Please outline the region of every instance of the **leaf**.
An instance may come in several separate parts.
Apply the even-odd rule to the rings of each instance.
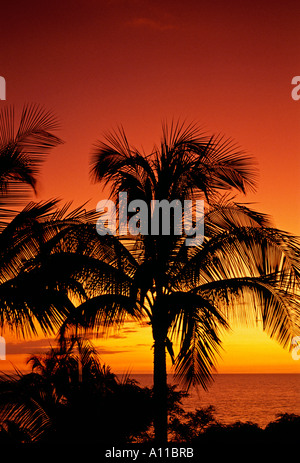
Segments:
[[[27,105],[23,107],[18,128],[15,130],[15,112],[13,107],[5,107],[0,112],[0,196],[5,197],[6,205],[11,204],[18,205],[24,202],[25,198],[32,189],[36,192],[37,176],[41,163],[45,158],[45,154],[51,149],[62,143],[62,140],[52,133],[59,127],[56,119],[51,112],[45,110],[37,105]]]
[[[173,344],[167,336],[166,341],[166,347],[169,354],[171,358],[172,362],[173,366],[175,362],[174,350],[173,349]]]

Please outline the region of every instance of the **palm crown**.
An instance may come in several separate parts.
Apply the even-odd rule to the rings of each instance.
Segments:
[[[222,197],[222,192],[235,191],[244,193],[255,187],[256,169],[254,160],[240,150],[230,141],[218,136],[206,137],[196,127],[178,123],[164,128],[161,144],[148,155],[130,146],[123,129],[106,136],[106,143],[97,143],[92,162],[92,173],[94,180],[110,185],[112,198],[116,199],[119,192],[127,191],[129,201],[142,198],[149,206],[151,200],[180,200],[201,198],[206,200],[204,243],[188,249],[184,244],[184,236],[142,235],[121,238],[107,237],[110,252],[105,251],[105,239],[97,248],[109,279],[109,286],[100,278],[97,284],[100,295],[79,307],[80,316],[88,326],[120,324],[128,313],[138,319],[146,315],[152,328],[154,343],[154,391],[156,398],[156,438],[166,440],[166,348],[175,362],[175,372],[188,383],[201,383],[205,388],[215,362],[215,355],[220,345],[220,330],[227,328],[233,314],[239,319],[260,318],[264,329],[285,346],[298,329],[299,300],[296,290],[299,285],[299,240],[272,227],[268,217]],[[175,338],[179,344],[178,356],[174,355],[172,342]]]
[[[59,126],[54,114],[35,105],[30,105],[23,108],[18,127],[15,126],[15,115],[13,107],[5,107],[0,113],[0,308],[0,327],[5,326],[26,336],[36,332],[38,325],[45,334],[57,329],[73,306],[70,299],[71,294],[84,300],[86,295],[79,280],[79,269],[74,264],[76,248],[74,244],[76,233],[82,234],[86,224],[94,222],[95,214],[86,212],[82,207],[70,212],[70,204],[59,208],[57,199],[36,203],[30,202],[20,211],[10,209],[10,205],[19,206],[27,200],[31,190],[36,191],[37,175],[41,164],[47,152],[63,141],[53,133]]]
[[[170,235],[98,236],[94,224],[95,214],[79,209],[70,213],[67,207],[57,212],[55,201],[28,206],[11,221],[7,221],[3,212],[0,239],[0,283],[1,322],[19,328],[24,334],[34,332],[36,319],[45,333],[59,326],[61,338],[71,326],[98,329],[120,326],[129,315],[138,322],[147,320],[152,329],[154,344],[154,422],[157,440],[165,442],[167,435],[167,394],[166,351],[171,355],[176,374],[187,386],[200,383],[205,388],[211,378],[221,344],[221,335],[234,317],[239,320],[260,320],[264,329],[285,347],[299,330],[299,239],[273,228],[269,218],[224,196],[228,192],[246,192],[254,189],[257,172],[254,160],[221,136],[205,136],[193,125],[174,123],[169,127],[164,125],[161,143],[148,155],[130,146],[123,129],[107,136],[105,143],[97,143],[92,162],[92,177],[110,186],[112,199],[117,199],[119,192],[127,192],[129,201],[141,199],[149,206],[153,200],[179,200],[204,199],[206,204],[204,220],[205,230],[203,243],[191,247],[185,246],[185,235],[179,236],[171,231]],[[2,169],[2,191],[7,194],[11,185],[22,182],[35,188],[35,171],[42,151],[61,142],[50,132],[54,122],[48,114],[24,110],[25,121],[13,137],[10,113],[2,114],[0,163],[10,154],[20,168]],[[14,194],[22,191],[11,189]]]

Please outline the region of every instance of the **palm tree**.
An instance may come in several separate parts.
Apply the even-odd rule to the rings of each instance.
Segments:
[[[0,112],[0,195],[5,204],[13,204],[14,207],[25,202],[32,190],[36,193],[37,189],[37,177],[40,165],[44,161],[46,153],[51,149],[62,143],[62,140],[52,133],[60,127],[55,116],[50,112],[45,110],[37,105],[25,105],[22,110],[19,123],[17,129],[15,126],[15,109],[11,106],[4,107]]]
[[[58,201],[54,200],[36,203],[30,202],[21,210],[12,210],[24,203],[31,191],[36,192],[38,170],[47,152],[62,142],[53,132],[60,126],[52,113],[43,109],[36,105],[26,105],[22,109],[19,125],[15,129],[15,115],[13,107],[5,107],[0,113],[0,326],[12,329],[25,336],[36,333],[38,324],[45,334],[57,329],[73,306],[70,297],[83,301],[86,295],[83,285],[83,277],[79,275],[82,270],[79,263],[75,264],[75,259],[77,238],[84,234],[84,227],[95,220],[95,214],[80,208],[70,211],[70,203],[59,208]]]
[[[85,228],[90,224],[94,224],[95,218],[95,212],[89,212],[82,208],[69,211],[70,203],[59,209],[57,199],[39,203],[30,203],[9,222],[0,227],[0,326],[18,333],[25,337],[35,335],[39,326],[44,334],[55,333],[59,329],[67,314],[73,310],[74,304],[83,302],[89,296],[88,281],[84,283],[87,273],[80,258],[77,254],[85,235]]]
[[[116,434],[125,441],[146,430],[150,423],[151,411],[150,401],[151,391],[147,388],[141,388],[127,376],[119,380],[112,372],[109,366],[101,363],[97,351],[92,343],[83,338],[71,336],[57,347],[53,347],[44,354],[33,355],[28,359],[28,363],[31,367],[31,372],[25,374],[18,371],[12,375],[0,375],[0,420],[9,429],[13,425],[18,430],[20,442],[36,442],[69,444],[74,442],[89,444],[99,440],[99,431],[101,435],[101,441],[107,443]],[[132,405],[138,403],[139,407],[135,413],[131,412]],[[78,369],[81,364],[81,379]]]
[[[292,336],[299,332],[299,297],[296,292],[299,275],[299,241],[291,235],[264,225],[266,219],[246,208],[230,204],[211,207],[205,218],[206,230],[206,241],[196,248],[186,248],[183,238],[178,238],[162,273],[157,264],[149,259],[143,242],[124,245],[113,236],[107,237],[107,250],[102,240],[100,245],[94,236],[94,255],[88,258],[95,259],[94,268],[97,268],[97,258],[101,263],[98,269],[99,280],[94,280],[94,291],[100,295],[89,299],[72,311],[72,317],[63,324],[64,328],[70,323],[79,324],[93,330],[120,326],[129,315],[138,322],[147,319],[152,328],[155,346],[154,359],[154,395],[158,409],[155,424],[157,438],[161,440],[161,427],[166,425],[166,408],[164,394],[166,382],[166,349],[171,356],[177,377],[187,386],[200,384],[205,388],[209,384],[220,346],[222,332],[232,320],[256,323],[258,319],[262,321],[262,328],[283,346],[288,346]],[[159,350],[159,336],[165,336],[163,349]],[[161,281],[161,294],[157,293],[156,281]],[[172,346],[175,340],[179,346],[177,356]]]
[[[285,346],[298,329],[299,313],[299,297],[296,291],[299,286],[299,240],[287,233],[272,228],[269,218],[231,200],[222,199],[221,192],[245,192],[255,188],[256,173],[255,162],[229,141],[219,136],[205,137],[196,127],[178,123],[163,127],[162,142],[148,156],[129,144],[123,129],[106,137],[106,143],[97,143],[92,165],[93,179],[110,186],[113,200],[123,191],[128,192],[128,201],[143,199],[149,207],[151,200],[180,200],[201,198],[206,200],[205,237],[202,244],[194,247],[185,246],[185,236],[142,235],[117,237],[107,235],[104,239],[90,238],[95,244],[90,258],[101,261],[101,273],[98,266],[99,281],[94,280],[95,290],[99,295],[78,306],[76,322],[92,328],[120,326],[128,315],[137,320],[147,318],[152,330],[154,345],[154,425],[157,442],[167,442],[167,393],[166,350],[171,354],[176,374],[188,386],[199,383],[204,387],[209,383],[221,342],[221,334],[234,315],[239,320],[261,318],[263,329]],[[172,343],[175,339],[180,348],[175,356]]]

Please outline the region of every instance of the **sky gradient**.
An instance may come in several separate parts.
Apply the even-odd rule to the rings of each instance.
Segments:
[[[234,139],[240,146],[257,159],[260,174],[257,191],[244,198],[244,202],[255,202],[255,208],[272,216],[276,227],[300,235],[299,181],[300,167],[299,153],[300,103],[291,98],[293,76],[300,75],[299,51],[300,4],[296,1],[241,1],[236,0],[205,2],[193,1],[107,0],[34,2],[16,1],[1,7],[1,31],[0,75],[6,78],[6,102],[0,100],[0,107],[11,103],[19,110],[24,103],[38,103],[55,112],[61,122],[60,135],[65,142],[50,153],[41,170],[37,200],[59,197],[64,201],[72,200],[75,206],[88,201],[91,209],[105,196],[100,186],[91,184],[89,173],[92,146],[106,132],[122,124],[131,142],[147,151],[160,139],[161,121],[179,118],[197,122],[209,133],[222,133]],[[300,362],[293,361],[289,352],[284,351],[259,330],[234,327],[232,333],[224,338],[224,352],[218,366],[218,372],[300,372]],[[152,368],[152,343],[149,327],[138,328],[129,323],[123,331],[107,340],[97,339],[102,359],[118,371],[150,372]],[[26,354],[43,349],[49,340],[31,340],[25,343],[7,334],[7,361],[1,361],[0,369],[8,369],[13,365],[22,366]]]

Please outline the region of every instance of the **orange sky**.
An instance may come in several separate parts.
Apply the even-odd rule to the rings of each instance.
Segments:
[[[221,132],[235,139],[245,150],[255,155],[259,163],[260,175],[257,193],[247,196],[246,201],[256,201],[256,208],[273,216],[276,226],[300,235],[299,204],[299,151],[300,103],[291,98],[291,78],[300,74],[299,51],[300,6],[298,1],[243,1],[236,0],[207,2],[192,1],[106,0],[34,2],[16,1],[1,7],[1,30],[0,75],[6,78],[7,102],[0,101],[0,107],[9,102],[19,108],[26,102],[35,102],[55,111],[61,121],[60,135],[66,142],[50,154],[41,171],[38,200],[58,197],[79,204],[89,200],[91,209],[103,197],[99,185],[91,185],[88,172],[92,144],[107,131],[122,123],[131,142],[148,150],[159,140],[161,120],[179,117],[198,122],[210,132]],[[224,352],[218,368],[220,372],[251,372],[256,371],[299,372],[300,364],[257,329],[236,328],[224,340]],[[147,328],[137,329],[131,326],[122,333],[108,340],[97,340],[102,358],[117,370],[150,371],[152,367],[151,337]],[[8,360],[0,363],[0,369],[8,369],[12,363],[19,365],[25,354],[42,349],[46,341],[34,340],[17,344],[9,335]]]

